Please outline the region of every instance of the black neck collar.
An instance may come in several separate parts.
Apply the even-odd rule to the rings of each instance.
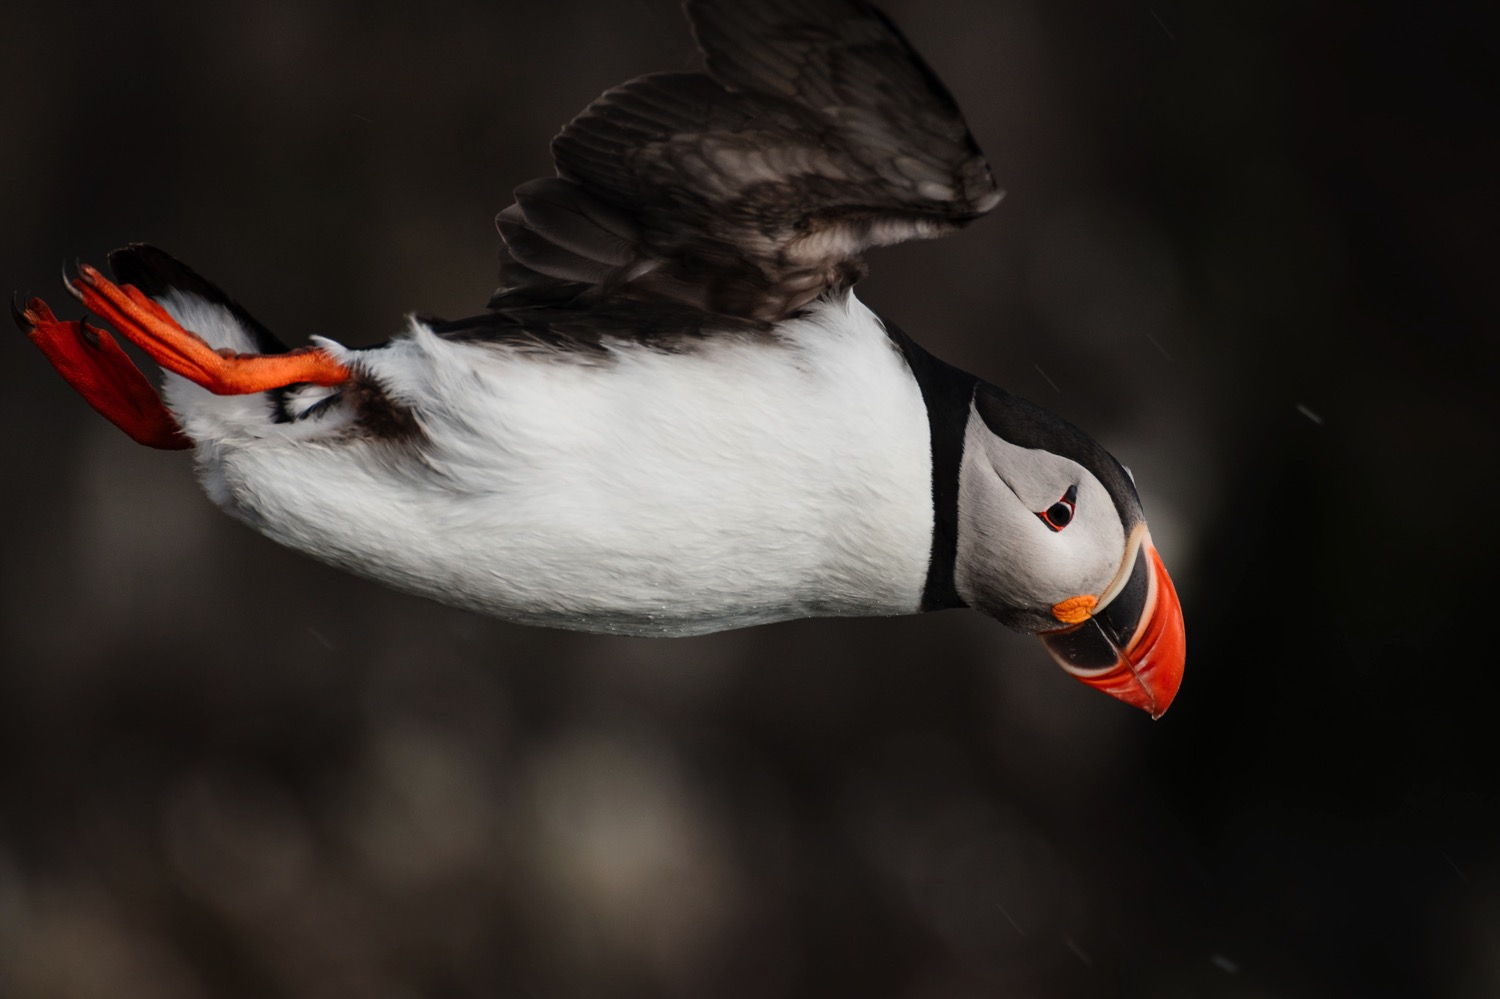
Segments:
[[[967,606],[956,590],[954,579],[957,547],[957,515],[960,467],[967,424],[978,379],[936,358],[918,345],[895,324],[885,321],[886,332],[902,353],[918,384],[928,414],[932,461],[933,532],[931,553],[920,609],[926,611]]]

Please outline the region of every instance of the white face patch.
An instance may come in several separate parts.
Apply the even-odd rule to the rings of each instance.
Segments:
[[[1021,447],[997,437],[971,409],[961,466],[958,511],[958,547],[954,578],[959,594],[972,606],[1016,625],[1056,626],[1049,609],[1067,599],[1086,594],[1099,598],[1117,573],[1125,552],[1126,534],[1115,505],[1105,486],[1080,463],[1045,450]],[[1055,530],[1040,516],[1074,489],[1071,517],[1060,530]]]

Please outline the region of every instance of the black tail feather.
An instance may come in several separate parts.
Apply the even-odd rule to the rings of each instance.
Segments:
[[[117,281],[135,286],[147,295],[156,298],[175,290],[194,295],[229,310],[254,339],[260,352],[270,354],[287,352],[288,348],[283,342],[217,286],[180,261],[164,251],[151,245],[138,243],[110,252],[108,261]]]

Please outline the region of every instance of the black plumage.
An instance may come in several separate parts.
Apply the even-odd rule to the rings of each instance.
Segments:
[[[157,247],[142,243],[135,243],[111,252],[108,257],[110,269],[120,283],[134,286],[150,297],[160,297],[174,290],[195,296],[229,311],[252,336],[259,351],[268,354],[284,353],[289,349],[281,340],[215,284],[204,278],[186,264]]]

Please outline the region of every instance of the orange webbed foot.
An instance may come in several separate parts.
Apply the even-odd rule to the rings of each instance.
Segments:
[[[165,309],[131,285],[117,286],[86,264],[79,267],[76,280],[68,282],[69,290],[91,311],[103,319],[163,367],[219,395],[251,394],[301,383],[334,386],[349,380],[350,370],[323,349],[302,348],[279,354],[243,354],[211,348],[202,338],[178,324]]]
[[[173,450],[191,448],[193,443],[184,433],[151,384],[109,334],[82,321],[59,321],[43,300],[34,298],[22,309],[12,303],[12,310],[18,325],[41,350],[56,370],[93,408],[137,442],[155,448]]]

